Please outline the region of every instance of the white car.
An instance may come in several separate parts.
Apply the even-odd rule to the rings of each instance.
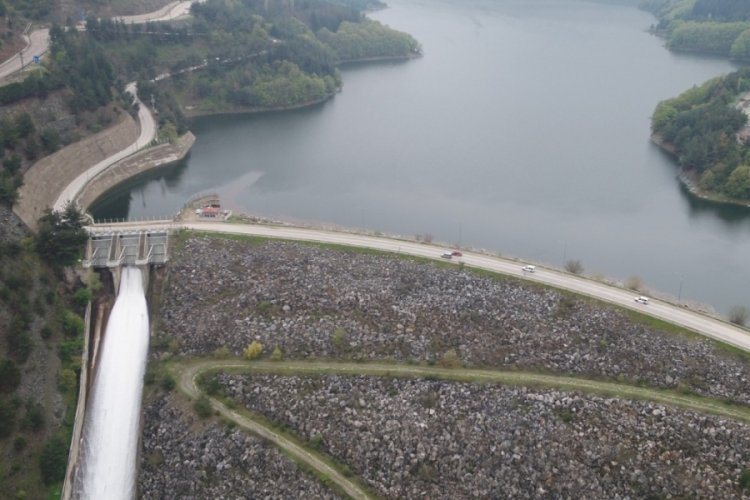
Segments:
[[[441,258],[448,259],[452,259],[453,255],[451,252],[446,252],[441,255]]]
[[[637,302],[646,305],[649,303],[649,298],[644,296],[639,296],[634,299],[636,303]]]
[[[522,267],[522,271],[524,272],[533,273],[535,272],[535,266],[531,265],[527,265]]]

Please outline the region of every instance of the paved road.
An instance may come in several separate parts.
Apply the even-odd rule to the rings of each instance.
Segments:
[[[236,411],[229,408],[213,398],[209,398],[213,408],[227,418],[264,439],[272,443],[296,459],[307,464],[322,474],[328,477],[352,498],[366,500],[370,498],[364,490],[351,480],[345,477],[315,454],[312,453],[268,427],[259,423]],[[196,379],[203,371],[211,367],[203,364],[197,364],[188,367],[180,373],[179,380],[180,388],[193,399],[197,399],[203,394],[197,386]]]
[[[189,1],[175,1],[156,11],[147,14],[127,16],[123,16],[112,18],[116,21],[121,21],[125,23],[134,24],[157,21],[166,21],[178,18],[189,14],[193,0]],[[206,0],[199,0],[195,3],[199,3]]]
[[[126,86],[126,90],[135,96],[136,101],[139,106],[138,119],[140,126],[140,132],[139,136],[135,142],[126,148],[94,165],[81,174],[68,185],[59,196],[54,205],[53,209],[56,211],[62,211],[68,202],[75,199],[88,181],[115,163],[149,144],[156,137],[156,124],[150,111],[137,97],[136,82],[131,82]]]
[[[0,80],[11,74],[15,73],[21,69],[21,58],[19,54],[23,55],[24,67],[32,63],[32,55],[42,55],[48,50],[49,38],[49,31],[46,27],[34,31],[29,35],[24,35],[27,45],[22,51],[16,54],[4,62],[0,63]],[[112,19],[124,21],[126,23],[140,23],[164,21],[172,20],[186,15],[189,13],[192,1],[175,1],[156,11],[149,13],[138,15],[117,17]],[[85,25],[79,24],[76,29],[83,29]],[[206,0],[198,0],[199,3]]]
[[[468,266],[514,276],[567,290],[608,302],[675,324],[750,352],[750,332],[734,325],[688,309],[653,299],[647,306],[634,302],[636,293],[618,288],[592,280],[555,270],[537,266],[535,274],[525,273],[520,268],[524,265],[516,261],[469,252],[465,252],[461,259],[454,259],[450,262],[462,262]],[[174,224],[165,221],[102,226],[102,230],[133,227],[141,228],[150,227],[163,229],[182,228],[199,231],[231,233],[305,241],[311,241],[369,248],[441,260],[440,256],[445,250],[439,247],[408,241],[338,232],[264,225],[234,224],[218,222],[201,222],[182,224]]]
[[[24,35],[23,37],[27,45],[18,53],[0,64],[0,80],[11,74],[21,70],[22,54],[24,67],[33,64],[32,57],[36,55],[40,56],[46,52],[48,48],[49,29],[45,28],[33,31],[30,35]]]

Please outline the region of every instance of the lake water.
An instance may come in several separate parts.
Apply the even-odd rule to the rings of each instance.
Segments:
[[[171,169],[143,177],[107,197],[94,211],[97,217],[141,217],[173,214],[196,192],[219,192],[226,207],[258,215],[345,225],[408,235],[431,233],[436,240],[483,248],[559,266],[568,259],[579,259],[588,273],[623,279],[636,275],[653,289],[714,305],[722,313],[737,304],[750,305],[750,210],[718,207],[690,199],[675,180],[675,165],[649,141],[649,117],[658,102],[735,68],[726,60],[671,53],[647,29],[656,19],[627,2],[593,2],[570,0],[392,0],[389,8],[371,16],[393,27],[413,34],[424,46],[424,58],[404,62],[361,65],[343,68],[344,90],[332,100],[310,109],[275,114],[211,117],[196,120],[192,128],[198,139],[189,158]]]

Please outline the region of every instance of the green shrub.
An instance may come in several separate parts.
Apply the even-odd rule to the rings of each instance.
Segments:
[[[309,446],[314,449],[320,449],[320,448],[322,444],[323,438],[321,434],[317,432],[316,432],[311,435],[311,436],[309,440]]]
[[[26,448],[27,443],[27,440],[22,436],[20,436],[15,439],[13,443],[13,447],[16,452],[19,452]]]
[[[83,349],[83,337],[78,337],[76,338],[66,340],[60,343],[58,351],[61,362],[64,364],[70,363],[74,357],[80,357]]]
[[[216,375],[213,375],[203,380],[203,384],[207,393],[210,395],[215,395],[221,392],[222,387]]]
[[[69,368],[61,369],[58,375],[58,387],[62,392],[66,392],[75,389],[77,382],[77,377],[75,371]]]
[[[0,364],[0,393],[11,393],[17,388],[21,380],[21,373],[15,362],[9,359],[4,359]]]
[[[262,354],[263,348],[262,344],[257,340],[252,342],[247,346],[243,352],[244,359],[252,360],[258,358]]]
[[[203,394],[194,404],[194,409],[200,418],[204,419],[210,417],[213,410],[209,399]]]
[[[744,489],[745,490],[750,490],[750,468],[745,468],[742,472],[740,476],[739,484],[740,488]]]
[[[31,401],[27,401],[26,406],[26,414],[22,426],[23,430],[32,430],[33,432],[37,432],[43,429],[45,425],[44,409],[41,404]]]
[[[63,331],[68,338],[75,337],[83,333],[84,329],[84,322],[82,318],[72,311],[66,310],[63,314],[62,325]]]
[[[47,325],[45,325],[41,328],[40,333],[41,337],[46,340],[47,339],[51,338],[53,332],[51,328]]]
[[[80,308],[85,308],[88,303],[92,298],[92,293],[90,289],[86,287],[78,289],[73,296],[73,300],[76,306]]]
[[[45,485],[49,485],[63,480],[67,463],[68,449],[68,445],[65,439],[59,435],[53,435],[46,444],[39,458],[39,465],[42,479]]]
[[[229,348],[225,345],[214,350],[212,354],[212,357],[216,359],[225,359],[230,357],[232,353],[231,352]]]
[[[565,270],[573,274],[578,274],[576,275],[582,274],[583,270],[583,266],[579,260],[568,260],[565,264]]]
[[[10,436],[15,426],[16,407],[11,400],[4,397],[0,397],[0,439]]]
[[[334,331],[331,339],[333,346],[339,349],[343,347],[346,340],[347,333],[345,329],[341,327],[337,327]]]
[[[281,361],[283,358],[283,354],[281,350],[278,346],[275,346],[275,347],[270,357],[271,361]]]
[[[440,365],[445,368],[455,368],[460,366],[460,359],[455,349],[450,349],[446,351],[440,361]]]
[[[174,378],[171,374],[165,374],[161,381],[161,386],[163,390],[168,392],[173,390],[176,386],[176,382]]]

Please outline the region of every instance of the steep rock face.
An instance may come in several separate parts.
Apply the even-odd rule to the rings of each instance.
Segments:
[[[456,351],[461,362],[471,365],[530,370],[608,378],[660,387],[684,389],[750,404],[750,369],[744,361],[716,349],[711,342],[673,335],[638,324],[616,309],[516,280],[487,278],[454,268],[439,268],[429,264],[385,256],[351,253],[303,244],[280,242],[252,244],[209,238],[190,238],[173,256],[169,267],[170,277],[162,311],[162,333],[175,339],[179,354],[206,355],[225,345],[238,356],[252,340],[259,340],[269,353],[277,345],[288,358],[398,359],[432,362],[439,361],[450,348]]]
[[[300,470],[295,463],[260,439],[234,428],[224,426],[217,421],[196,421],[196,417],[180,408],[169,395],[159,395],[145,405],[140,471],[138,481],[140,499],[181,498],[301,498],[334,499],[339,497]]]
[[[722,418],[707,416],[654,404],[546,390],[421,380],[331,376],[304,378],[297,377],[220,375],[218,379],[226,394],[252,410],[290,428],[304,440],[316,440],[323,450],[346,464],[386,498],[629,498],[654,496],[738,498],[743,495],[738,478],[750,459],[750,426]]]

